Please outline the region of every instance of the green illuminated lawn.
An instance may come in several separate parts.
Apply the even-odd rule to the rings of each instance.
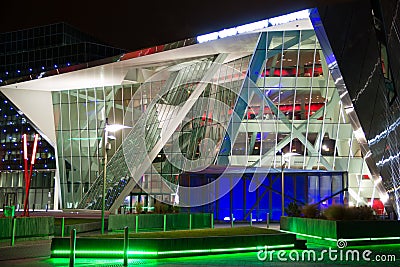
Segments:
[[[150,232],[134,233],[130,233],[129,238],[169,238],[192,237],[220,236],[245,235],[270,234],[281,234],[280,232],[275,230],[248,226],[248,227],[221,228],[207,229],[185,230],[181,230],[161,232]],[[123,238],[123,233],[118,233],[117,234],[99,235],[93,237],[114,238]]]

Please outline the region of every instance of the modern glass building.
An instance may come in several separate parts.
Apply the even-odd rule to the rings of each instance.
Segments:
[[[92,62],[88,67],[80,65],[73,70],[61,70],[61,74],[49,74],[40,79],[27,78],[17,83],[7,83],[0,88],[19,108],[36,120],[38,126],[56,144],[57,164],[56,185],[61,208],[102,209],[103,181],[106,181],[106,209],[112,212],[136,201],[143,201],[146,207],[151,208],[156,200],[180,206],[184,209],[213,212],[218,220],[230,220],[233,213],[235,220],[249,220],[250,216],[258,220],[265,220],[267,212],[278,220],[284,206],[293,201],[303,204],[317,203],[323,207],[336,203],[351,205],[372,205],[381,202],[398,207],[396,198],[390,201],[388,192],[393,186],[388,177],[383,184],[378,162],[374,160],[355,106],[352,101],[343,75],[317,9],[311,9],[215,32],[174,43],[131,52],[102,62]],[[44,117],[37,114],[36,109],[28,112],[29,106],[22,93],[30,96],[32,101],[40,99],[40,106],[48,111]],[[121,131],[112,133],[112,127],[116,124],[125,125]],[[108,159],[104,168],[104,150]]]
[[[27,78],[36,79],[52,73],[59,73],[59,68],[66,68],[72,70],[79,64],[121,54],[124,50],[101,44],[95,39],[65,23],[57,23],[22,30],[0,33],[0,85],[16,83]],[[23,148],[22,135],[27,133],[29,154],[32,150],[34,134],[39,134],[39,142],[36,157],[36,163],[33,169],[31,189],[29,195],[29,208],[34,209],[53,209],[55,199],[57,207],[57,197],[54,199],[56,170],[55,141],[48,138],[36,124],[7,97],[8,93],[0,93],[0,164],[0,209],[5,205],[14,205],[22,210],[25,196]],[[35,104],[27,100],[27,106],[35,110]],[[45,113],[49,111],[45,110],[41,111]]]
[[[10,32],[0,33],[0,84],[7,79],[10,82],[13,78],[17,81],[21,77],[29,75],[37,75],[45,71],[53,70],[113,56],[126,52],[125,50],[105,45],[89,35],[84,33],[64,22],[63,22]]]

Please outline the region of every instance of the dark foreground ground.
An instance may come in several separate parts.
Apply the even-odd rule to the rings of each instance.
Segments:
[[[268,251],[265,255],[265,251],[255,252],[204,256],[158,259],[129,259],[129,266],[191,266],[400,266],[400,244],[394,245],[381,245],[357,247],[349,247],[342,250],[331,250],[330,252],[328,247],[312,244],[308,244],[307,251],[302,250]],[[28,267],[45,266],[69,266],[69,259],[56,259],[50,258],[50,248],[51,240],[35,240],[25,241],[17,240],[14,247],[10,246],[9,241],[5,240],[0,241],[0,266],[24,266]],[[77,258],[74,266],[122,266],[123,260],[107,259],[83,259]],[[270,228],[275,229],[279,228],[279,224],[272,224]],[[98,234],[98,232],[80,234],[81,236]],[[230,227],[226,225],[216,225],[216,227]],[[312,253],[315,253],[315,259],[312,258]],[[367,261],[363,257],[363,252],[366,257]],[[260,225],[260,227],[265,227],[265,225]]]

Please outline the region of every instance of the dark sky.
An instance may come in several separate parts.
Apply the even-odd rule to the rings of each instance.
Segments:
[[[46,0],[38,1],[24,1],[8,0],[2,2],[0,17],[0,32],[10,31],[64,21],[108,44],[129,50],[133,50],[171,42],[226,28],[267,18],[273,16],[331,2],[347,2],[352,0],[245,0],[240,1],[200,0],[188,0],[184,1],[170,0],[156,1],[134,0],[93,1],[89,0],[51,1]]]

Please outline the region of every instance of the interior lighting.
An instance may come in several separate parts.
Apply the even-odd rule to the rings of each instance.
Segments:
[[[385,204],[389,199],[389,195],[387,194],[383,194],[385,195],[380,196],[380,200],[383,201],[381,202]]]
[[[358,129],[354,131],[354,134],[357,140],[364,138],[364,133],[361,127],[359,128]]]
[[[127,128],[131,128],[131,127],[118,124],[111,124],[106,126],[106,130],[110,132],[115,132],[122,129]]]
[[[374,181],[374,184],[375,186],[382,182],[382,178],[380,175],[379,178]]]

